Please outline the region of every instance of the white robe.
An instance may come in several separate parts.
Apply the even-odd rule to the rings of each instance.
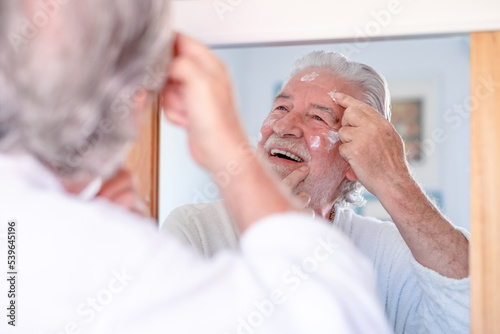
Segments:
[[[419,264],[413,257],[408,247],[392,222],[383,222],[375,219],[356,215],[351,209],[337,208],[333,226],[341,230],[372,263],[377,279],[377,293],[381,302],[385,307],[386,315],[394,332],[398,334],[431,333],[436,334],[469,333],[470,289],[470,277],[459,280],[445,277]],[[223,249],[239,249],[239,233],[232,223],[222,201],[214,202],[183,206],[176,209],[169,215],[161,228],[165,233],[175,235],[208,259]],[[457,227],[468,239],[469,233],[463,229]],[[289,231],[282,236],[287,237]]]
[[[159,234],[154,223],[129,213],[103,200],[85,201],[64,191],[55,176],[30,157],[0,155],[0,253],[5,275],[7,222],[16,221],[16,328],[7,325],[6,294],[9,288],[4,277],[0,281],[2,313],[1,333],[234,333],[389,333],[388,328],[375,294],[373,274],[368,263],[340,233],[331,229],[323,222],[314,221],[302,215],[289,213],[267,217],[250,228],[241,239],[241,251],[223,252],[211,260],[204,260],[174,238]]]

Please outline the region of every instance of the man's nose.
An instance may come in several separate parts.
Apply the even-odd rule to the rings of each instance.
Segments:
[[[303,123],[302,114],[290,112],[284,117],[275,122],[273,129],[273,131],[281,137],[294,137],[298,138],[302,137],[303,133],[303,128],[302,130]]]

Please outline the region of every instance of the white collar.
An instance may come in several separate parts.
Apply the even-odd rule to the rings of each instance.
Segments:
[[[58,179],[56,175],[31,155],[24,153],[14,153],[8,154],[4,153],[0,153],[0,176],[7,178],[16,178],[30,185],[40,189],[62,192],[66,191]]]

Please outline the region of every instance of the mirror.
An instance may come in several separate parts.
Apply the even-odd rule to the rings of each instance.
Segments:
[[[392,40],[351,44],[328,44],[214,49],[215,53],[225,61],[231,71],[241,118],[251,141],[255,144],[263,120],[269,112],[274,98],[288,74],[289,68],[296,58],[311,51],[320,49],[339,52],[356,61],[368,64],[378,70],[388,81],[392,99],[392,122],[404,139],[410,163],[416,178],[430,196],[454,224],[469,229],[469,158],[470,154],[469,93],[469,35],[452,35],[428,38]],[[220,198],[215,184],[206,173],[197,166],[190,157],[183,131],[163,121],[161,127],[159,220],[161,224],[172,210],[181,205],[186,204],[213,201]],[[358,213],[386,220],[391,219],[372,194],[365,193],[366,205],[355,209]]]

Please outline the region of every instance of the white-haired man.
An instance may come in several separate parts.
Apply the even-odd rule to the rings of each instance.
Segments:
[[[468,232],[457,229],[447,221],[425,195],[410,174],[405,158],[402,140],[388,120],[390,116],[390,98],[385,80],[372,67],[350,61],[338,53],[315,51],[297,60],[292,69],[290,78],[276,97],[272,109],[261,128],[262,138],[257,146],[257,154],[281,180],[297,194],[309,194],[309,207],[318,216],[326,218],[343,231],[372,262],[378,277],[378,294],[385,307],[386,314],[396,333],[468,333],[469,319]],[[163,225],[162,230],[175,234],[209,258],[221,248],[238,248],[239,229],[231,223],[222,202],[183,206],[173,211]],[[395,224],[358,216],[343,204],[355,201],[359,192],[358,180],[377,197],[393,219]]]
[[[168,0],[108,0],[62,1],[17,0],[0,2],[0,220],[2,235],[2,256],[9,266],[0,286],[5,301],[1,333],[295,333],[365,333],[372,330],[382,334],[389,331],[377,302],[369,267],[365,261],[342,235],[300,214],[284,213],[293,207],[253,158],[223,191],[236,223],[243,232],[241,253],[225,253],[212,261],[204,261],[170,237],[161,238],[153,224],[104,200],[80,198],[81,191],[96,177],[111,177],[122,164],[127,145],[133,139],[147,100],[147,91],[159,92],[165,81],[161,76],[169,57],[173,36],[169,30]],[[187,129],[194,157],[212,173],[229,161],[240,162],[248,153],[241,150],[246,141],[235,112],[228,79],[222,64],[203,46],[183,36],[176,39],[176,57],[170,64],[170,79],[164,87],[164,106],[168,118]],[[280,279],[303,261],[316,266],[306,281],[290,273],[299,286],[288,284]],[[289,226],[297,230],[285,241],[279,237]],[[310,241],[297,246],[303,235]],[[158,78],[151,77],[151,72],[160,69]],[[247,207],[241,205],[243,193]],[[270,194],[264,201],[262,193]]]

